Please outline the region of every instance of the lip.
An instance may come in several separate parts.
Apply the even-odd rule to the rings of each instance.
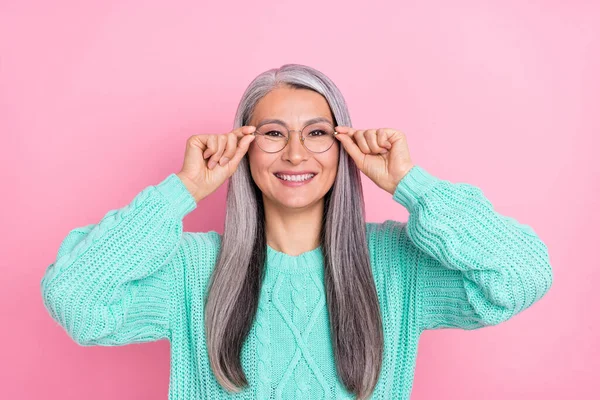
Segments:
[[[294,175],[315,174],[316,175],[318,173],[311,171],[277,171],[273,173],[275,174]]]

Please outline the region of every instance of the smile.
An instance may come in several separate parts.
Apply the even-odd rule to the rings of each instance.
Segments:
[[[315,176],[315,174],[292,175],[290,175],[280,174],[276,173],[275,176],[276,176],[280,179],[288,181],[294,181],[296,182],[308,180]]]
[[[317,175],[313,173],[301,174],[291,175],[276,173],[274,174],[283,185],[293,187],[300,186],[309,183]]]

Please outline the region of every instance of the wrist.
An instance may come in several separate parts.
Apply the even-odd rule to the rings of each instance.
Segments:
[[[176,174],[185,186],[197,203],[205,197],[201,194],[198,186],[189,178],[183,174],[181,173],[176,173]]]
[[[395,192],[397,187],[404,178],[410,171],[414,166],[414,164],[410,163],[407,167],[403,168],[399,178],[396,178],[398,179],[392,181],[392,182],[386,190],[390,194],[394,195]]]

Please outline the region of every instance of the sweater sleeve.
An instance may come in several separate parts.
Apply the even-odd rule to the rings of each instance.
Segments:
[[[531,227],[496,212],[480,188],[466,183],[454,183],[436,178],[417,165],[400,181],[393,195],[393,199],[406,207],[410,216],[404,227],[411,243],[416,247],[416,309],[421,329],[458,328],[468,330],[501,323],[527,308],[545,295],[552,285],[553,276],[547,248]]]
[[[170,314],[174,279],[173,269],[182,266],[185,254],[186,233],[182,233],[182,218],[197,207],[195,200],[176,174],[171,174],[158,184],[146,187],[124,208],[109,211],[98,223],[72,229],[60,244],[56,260],[46,270],[41,281],[41,291],[44,305],[53,319],[61,325],[75,342],[83,346],[99,345],[112,346],[170,338]]]

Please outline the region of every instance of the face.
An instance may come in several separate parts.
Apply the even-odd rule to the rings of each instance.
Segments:
[[[256,139],[252,142],[248,151],[248,155],[252,178],[262,192],[265,205],[287,208],[299,209],[308,208],[322,202],[324,196],[332,186],[336,177],[340,143],[336,139],[330,149],[322,153],[312,153],[304,147],[300,139],[300,132],[306,125],[305,121],[323,116],[336,126],[328,104],[323,96],[311,90],[282,87],[273,90],[261,99],[255,107],[252,119],[246,125],[258,126],[264,119],[279,119],[285,122],[290,132],[289,140],[285,148],[277,153],[267,153],[261,150],[256,143]],[[286,172],[290,174],[299,173],[310,173],[316,175],[304,183],[291,183],[277,176]]]

